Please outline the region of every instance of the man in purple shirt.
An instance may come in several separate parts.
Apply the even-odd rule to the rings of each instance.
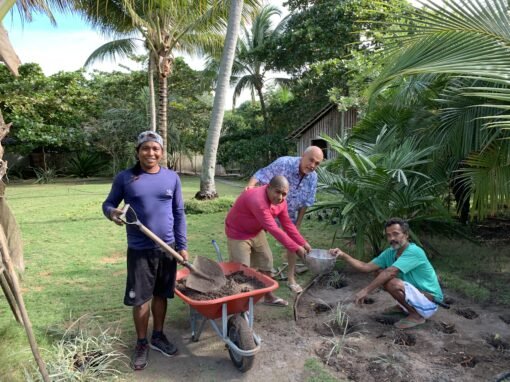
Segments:
[[[176,249],[184,259],[188,260],[184,206],[180,180],[176,173],[159,165],[163,150],[162,138],[156,132],[146,131],[138,136],[136,149],[138,161],[133,168],[120,172],[115,178],[110,193],[102,206],[105,216],[120,226],[124,223],[119,219],[122,211],[118,206],[122,200],[133,208],[141,222],[165,242]],[[132,360],[133,370],[142,370],[147,366],[149,347],[160,352],[167,357],[173,357],[177,352],[177,348],[166,337],[163,330],[168,298],[173,298],[176,274],[176,261],[171,258],[134,225],[126,225],[128,247],[127,254],[127,267],[128,271],[124,303],[129,306],[133,306],[133,316],[137,337],[137,342]],[[150,344],[147,339],[148,324],[151,310],[153,318],[153,330]]]
[[[288,156],[280,157],[267,166],[257,171],[249,181],[245,189],[249,189],[254,187],[258,184],[262,185],[268,184],[273,177],[280,175],[285,177],[289,183],[289,193],[287,199],[288,211],[290,218],[299,230],[303,218],[307,208],[314,204],[317,185],[317,175],[315,171],[323,160],[323,152],[318,146],[311,146],[306,149],[301,157],[292,157]],[[295,293],[303,292],[301,286],[296,282],[295,277],[296,254],[287,250],[287,258],[289,267],[288,272],[288,287]]]

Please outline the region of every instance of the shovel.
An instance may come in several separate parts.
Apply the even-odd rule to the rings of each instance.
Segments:
[[[201,256],[197,256],[193,265],[186,261],[181,255],[152,232],[139,221],[135,211],[132,209],[128,203],[123,208],[119,219],[126,224],[136,225],[140,230],[143,233],[160,246],[166,253],[175,258],[177,262],[190,270],[190,274],[186,277],[186,287],[200,292],[204,293],[221,288],[226,284],[226,279],[222,269],[219,264],[212,260]]]

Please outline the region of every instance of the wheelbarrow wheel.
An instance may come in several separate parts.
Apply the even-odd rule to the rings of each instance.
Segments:
[[[256,346],[252,331],[247,322],[241,315],[237,314],[229,319],[227,327],[229,339],[241,350],[253,350]],[[232,348],[228,347],[229,354],[232,361],[238,370],[242,372],[246,372],[253,366],[254,356],[243,356],[237,353]]]

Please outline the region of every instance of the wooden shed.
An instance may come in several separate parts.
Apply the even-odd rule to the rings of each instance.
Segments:
[[[321,138],[321,135],[327,135],[331,137],[343,136],[348,133],[357,122],[357,110],[353,108],[341,113],[335,104],[328,104],[309,120],[301,126],[288,135],[286,139],[296,141],[297,149],[297,154],[301,155],[308,146],[313,145],[320,147],[323,150],[325,159],[330,159],[335,157],[336,153],[330,150],[329,146],[325,140]]]

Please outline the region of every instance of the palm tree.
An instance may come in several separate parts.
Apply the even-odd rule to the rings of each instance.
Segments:
[[[457,203],[468,205],[471,200],[471,209],[481,218],[496,211],[499,205],[510,203],[510,144],[509,137],[510,119],[510,28],[509,4],[506,0],[467,0],[461,3],[445,2],[440,5],[426,0],[421,8],[416,8],[404,16],[404,20],[411,21],[405,29],[408,33],[400,37],[398,49],[393,50],[385,63],[385,68],[371,87],[372,103],[399,79],[426,74],[446,77],[448,81],[444,89],[436,99],[441,120],[437,128],[440,134],[433,134],[437,142],[446,143],[444,153],[462,153],[453,167],[452,175],[454,186],[462,199]]]
[[[125,57],[133,57],[137,51],[137,42],[144,43],[142,39],[134,37],[130,38],[123,38],[111,41],[102,45],[91,53],[85,62],[84,67],[88,67],[97,61],[101,61],[107,58],[116,59],[121,59]],[[157,114],[155,96],[154,77],[154,57],[148,50],[148,58],[146,62],[148,70],[149,100],[150,121],[151,121],[150,129],[156,132],[157,125],[156,116]],[[147,44],[143,45],[147,48]]]
[[[221,59],[212,113],[204,152],[200,185],[200,189],[195,196],[198,199],[212,199],[218,197],[215,186],[214,180],[218,145],[223,121],[225,101],[229,85],[229,81],[231,74],[239,32],[243,9],[244,0],[231,0],[230,10],[228,19],[227,32],[225,38],[225,42]]]
[[[106,44],[96,50],[96,57],[103,57],[117,53],[125,55],[132,52],[134,46],[134,38],[128,35],[137,32],[149,52],[149,69],[153,61],[158,75],[158,131],[162,137],[166,148],[167,144],[168,77],[172,70],[175,52],[185,52],[191,55],[218,50],[222,43],[221,33],[223,23],[226,17],[226,10],[222,1],[202,0],[197,1],[187,0],[174,1],[170,0],[162,0],[152,1],[149,6],[145,1],[121,2],[101,1],[101,6],[99,11],[95,0],[82,1],[82,10],[87,20],[107,34],[127,37]],[[162,161],[166,166],[167,161],[166,152]]]
[[[272,5],[267,5],[260,10],[255,16],[250,31],[244,26],[242,36],[238,42],[236,58],[233,65],[233,75],[230,80],[236,84],[233,96],[233,107],[235,107],[236,101],[243,90],[249,88],[252,93],[252,102],[254,99],[254,94],[256,91],[260,104],[265,128],[268,132],[268,121],[264,98],[262,90],[265,82],[267,72],[264,63],[257,54],[271,38],[280,32],[285,23],[285,19],[274,29],[272,29],[271,17],[276,15],[280,16],[281,12],[278,8]],[[287,82],[288,78],[274,78],[273,80],[280,84]]]

